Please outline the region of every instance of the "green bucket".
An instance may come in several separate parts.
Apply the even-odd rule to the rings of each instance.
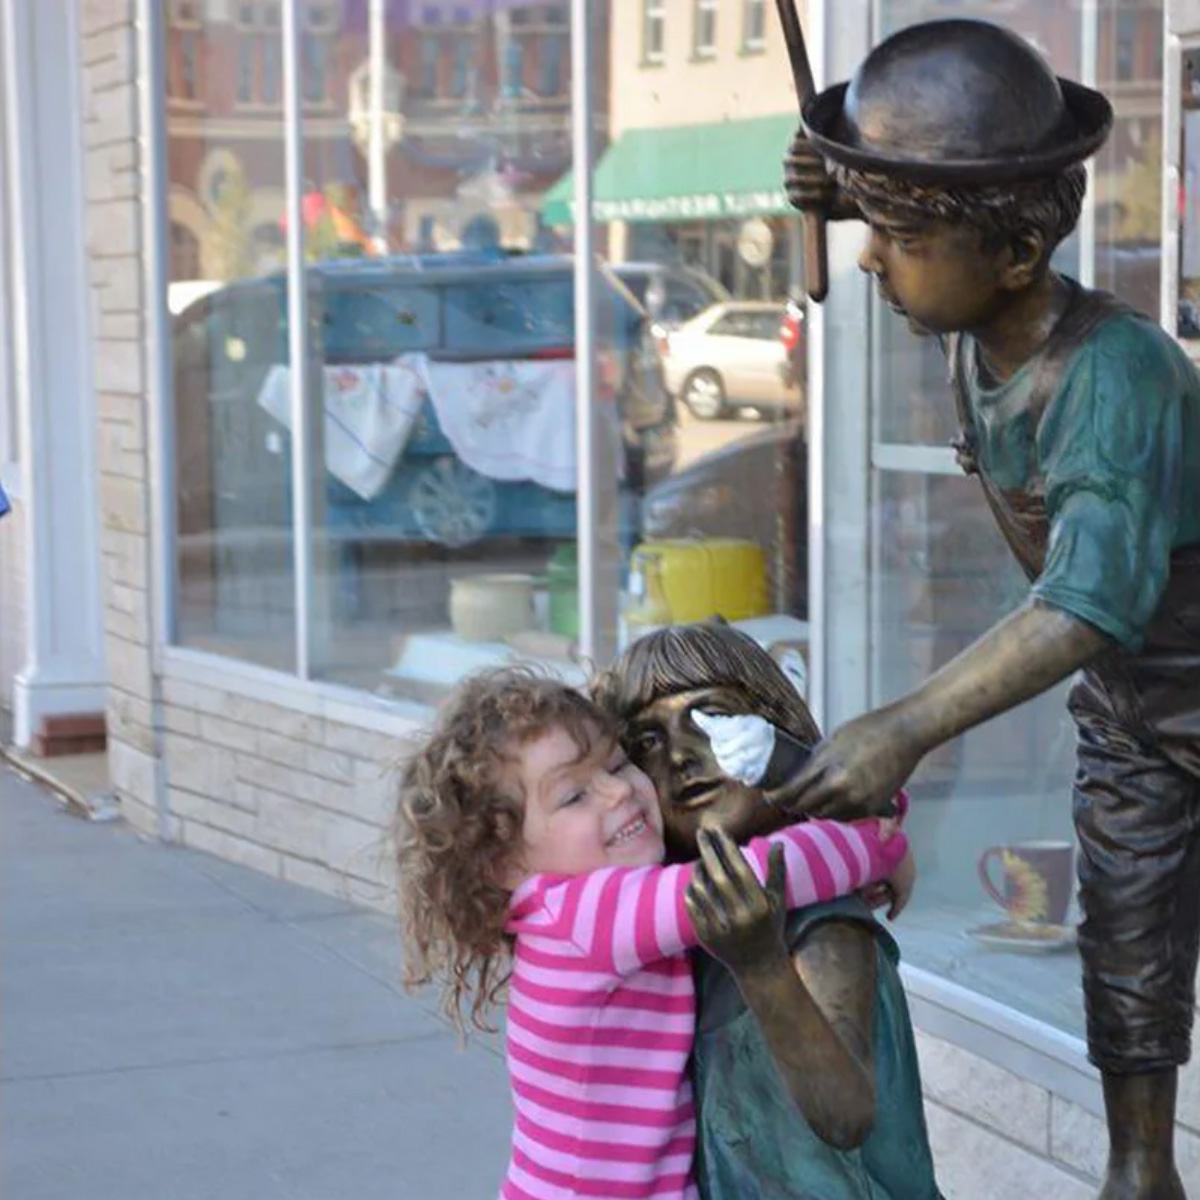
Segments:
[[[572,638],[579,637],[578,580],[577,546],[573,543],[563,543],[556,548],[547,565],[546,578],[548,598],[548,624],[551,632]]]

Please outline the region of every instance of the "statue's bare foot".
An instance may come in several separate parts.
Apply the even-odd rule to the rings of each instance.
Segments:
[[[1188,1200],[1177,1170],[1172,1166],[1155,1170],[1142,1163],[1110,1166],[1097,1200]]]

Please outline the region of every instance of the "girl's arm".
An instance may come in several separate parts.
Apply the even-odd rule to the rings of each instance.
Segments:
[[[646,965],[697,946],[699,940],[684,902],[693,864],[638,868],[612,868],[548,884],[544,898],[547,910],[553,909],[554,920],[523,931],[569,942],[594,969],[622,976],[631,975]],[[779,845],[786,868],[787,908],[796,908],[846,895],[889,875],[907,850],[907,839],[898,831],[884,842],[877,818],[845,824],[827,821],[808,821],[753,840],[742,850],[760,883],[765,877],[770,846]]]

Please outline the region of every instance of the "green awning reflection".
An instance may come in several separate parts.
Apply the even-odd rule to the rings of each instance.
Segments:
[[[793,213],[782,188],[782,159],[799,119],[791,114],[709,124],[627,130],[603,156],[595,169],[593,209],[597,221],[659,222],[732,218]],[[542,216],[546,225],[572,224],[573,173],[567,172],[542,198]]]

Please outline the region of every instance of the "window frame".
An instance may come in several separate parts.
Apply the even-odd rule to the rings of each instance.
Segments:
[[[766,52],[766,0],[743,0],[741,51],[746,54],[756,54]],[[752,23],[757,25],[757,33],[751,34]]]
[[[693,0],[692,58],[697,61],[711,61],[717,58],[719,29],[718,21],[720,4],[718,0]]]
[[[643,0],[642,17],[642,65],[662,65],[666,58],[666,0]]]

